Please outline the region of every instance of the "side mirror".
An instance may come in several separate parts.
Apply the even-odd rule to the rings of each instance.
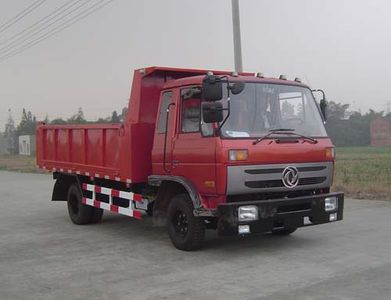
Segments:
[[[324,121],[328,120],[327,119],[327,101],[323,98],[324,99],[320,100],[320,109],[323,116]]]
[[[230,86],[230,90],[232,94],[236,95],[240,93],[244,90],[245,86],[245,83],[241,81],[239,81],[234,83]]]
[[[202,105],[202,109],[203,121],[206,123],[212,123],[219,122],[223,121],[223,106],[221,102],[203,102]]]
[[[220,77],[213,75],[208,75],[203,79],[202,92],[203,96],[202,94],[204,100],[209,101],[217,101],[222,99],[223,95],[223,90],[222,81]]]

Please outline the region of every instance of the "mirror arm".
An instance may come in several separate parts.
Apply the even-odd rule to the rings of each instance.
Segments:
[[[228,78],[228,76],[221,76],[220,79],[227,84],[227,98],[231,97],[230,96],[230,82]]]
[[[326,95],[324,91],[325,90],[319,89],[314,89],[316,90],[312,90],[311,89],[312,93],[318,92],[322,93],[323,98],[322,98],[320,102],[325,101],[323,102],[328,103],[326,102],[327,100],[326,99]],[[318,107],[321,113],[322,119],[323,119],[323,123],[326,124],[326,118],[327,120],[326,114],[326,113],[327,112],[323,111],[322,106],[321,104],[318,104]]]
[[[314,92],[318,92],[322,93],[324,101],[325,99],[326,101],[326,95],[324,91],[325,90],[319,89],[314,89],[316,90],[311,90],[314,94]]]
[[[219,131],[220,133],[221,129],[226,122],[230,115],[230,99],[228,96],[227,101],[227,108],[222,110],[226,110],[228,111],[227,115],[217,129],[218,133]]]

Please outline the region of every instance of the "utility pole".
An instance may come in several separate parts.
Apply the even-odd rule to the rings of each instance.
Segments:
[[[238,72],[242,72],[243,70],[242,60],[241,43],[240,21],[239,10],[239,0],[232,0],[232,9],[233,31],[233,35],[234,51],[235,71]]]

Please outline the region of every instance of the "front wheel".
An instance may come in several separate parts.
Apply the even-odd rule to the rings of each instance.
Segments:
[[[167,225],[170,238],[172,242],[177,249],[188,251],[195,250],[200,248],[204,239],[205,233],[205,228],[204,219],[199,217],[195,217],[193,213],[193,204],[190,198],[187,194],[181,194],[174,197],[169,204],[167,214]]]

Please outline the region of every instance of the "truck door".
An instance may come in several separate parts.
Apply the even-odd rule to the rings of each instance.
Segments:
[[[202,194],[215,194],[215,138],[210,135],[211,131],[206,124],[202,125],[201,131],[201,87],[195,86],[180,89],[178,108],[179,123],[177,126],[177,133],[173,143],[172,158],[172,174],[176,176],[183,176],[194,184]]]

